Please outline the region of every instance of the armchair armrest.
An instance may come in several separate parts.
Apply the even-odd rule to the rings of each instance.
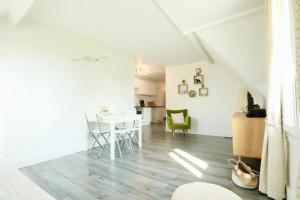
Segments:
[[[171,117],[169,116],[167,116],[167,123],[169,127],[171,127],[173,123],[173,121]]]
[[[186,117],[185,118],[185,124],[188,124],[190,128],[191,124],[191,118],[192,117],[188,116]]]

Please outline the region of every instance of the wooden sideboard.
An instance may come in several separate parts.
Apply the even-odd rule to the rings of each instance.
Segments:
[[[236,156],[246,157],[253,158],[261,158],[265,126],[265,118],[248,118],[245,113],[234,113],[232,119],[232,124],[233,146],[233,154]]]

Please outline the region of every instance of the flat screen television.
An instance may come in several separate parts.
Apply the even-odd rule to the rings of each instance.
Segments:
[[[248,110],[253,110],[254,108],[254,100],[251,94],[252,93],[247,92],[247,101],[248,105],[246,106],[248,106]]]
[[[251,93],[248,92],[247,95],[248,110],[246,114],[248,118],[249,117],[266,117],[266,110],[264,109],[260,109],[260,106],[258,104],[254,104],[254,99],[251,94]]]

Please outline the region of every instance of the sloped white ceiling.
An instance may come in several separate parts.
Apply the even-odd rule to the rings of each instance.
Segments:
[[[7,11],[10,5],[12,0],[0,0],[0,12],[2,12]]]
[[[30,9],[23,9],[29,17],[36,21],[60,29],[109,48],[120,54],[137,60],[137,65],[146,65],[160,67],[191,63],[206,59],[217,62],[250,87],[254,87],[264,94],[266,81],[265,41],[264,0],[142,0],[123,1],[113,0],[108,1],[104,0],[25,0],[32,3]],[[12,2],[17,2],[17,0],[0,0],[0,15],[9,9]],[[156,70],[151,75],[163,77],[163,70]],[[190,36],[194,37],[193,42]]]
[[[266,92],[265,89],[267,69],[266,64],[266,33],[265,13],[263,11],[257,13],[245,16],[238,19],[221,24],[205,30],[196,32],[206,49],[216,62],[220,63],[242,81],[249,87],[253,87],[260,91],[263,95]]]
[[[32,9],[30,14],[31,18],[42,23],[47,24],[78,35],[81,37],[90,39],[116,51],[123,55],[132,57],[142,61],[147,64],[161,66],[187,63],[201,60],[201,58],[190,43],[182,34],[157,7],[151,0],[132,0],[128,1],[110,0],[75,0],[36,0],[35,4]]]
[[[185,32],[193,29],[224,18],[258,7],[264,4],[264,0],[155,0],[157,3],[175,23],[179,27],[182,32]]]
[[[218,63],[229,71],[238,79],[242,82],[250,89],[263,95],[266,93],[266,80],[267,68],[265,51],[266,53],[266,29],[264,0],[212,0],[208,1],[190,0],[155,0],[165,13],[188,38],[193,38],[195,35],[197,39],[195,46],[199,46],[203,47],[213,61]]]

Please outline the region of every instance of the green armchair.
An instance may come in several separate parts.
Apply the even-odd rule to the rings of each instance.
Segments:
[[[173,137],[175,134],[175,130],[183,130],[184,135],[187,134],[187,130],[191,128],[191,117],[189,116],[188,115],[187,109],[184,109],[180,110],[167,110],[167,122],[168,128],[172,130]],[[173,123],[173,121],[171,115],[173,113],[183,113],[184,119],[184,123]]]

